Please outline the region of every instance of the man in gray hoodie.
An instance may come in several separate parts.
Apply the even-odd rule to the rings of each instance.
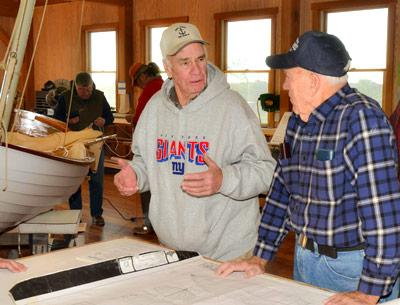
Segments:
[[[206,43],[195,26],[186,22],[170,25],[163,33],[160,44],[165,69],[169,78],[165,82],[160,91],[153,96],[142,113],[134,133],[132,148],[135,158],[129,163],[120,160],[121,171],[114,177],[114,182],[122,195],[130,196],[136,192],[151,190],[152,195],[149,216],[160,242],[173,249],[197,251],[202,255],[221,260],[226,260],[250,254],[256,242],[259,219],[258,194],[268,191],[275,165],[256,116],[247,103],[237,92],[230,90],[224,74],[215,66],[207,62]]]

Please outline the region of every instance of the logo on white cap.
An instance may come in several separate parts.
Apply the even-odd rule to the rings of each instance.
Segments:
[[[175,30],[178,34],[178,38],[182,38],[183,37],[188,36],[191,34],[186,31],[186,27],[181,25],[182,26],[177,26],[179,27],[175,28]]]

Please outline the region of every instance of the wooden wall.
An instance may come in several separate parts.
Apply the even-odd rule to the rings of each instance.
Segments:
[[[13,29],[14,25],[15,19],[14,17],[10,17],[0,16],[0,59],[1,61],[5,60],[5,55]],[[18,92],[17,97],[21,93],[24,87],[26,80],[27,71],[29,66],[29,62],[27,60],[22,63],[21,70],[18,87]],[[25,96],[32,100],[34,96],[34,91],[33,87],[29,81],[27,84]],[[4,70],[0,70],[0,84],[2,83],[4,74]],[[26,53],[30,53],[31,45],[28,41],[26,49]],[[24,108],[26,104],[22,104],[21,107]],[[30,58],[29,56],[25,56],[25,58]],[[32,32],[29,36],[32,37]]]
[[[75,75],[83,69],[81,51],[81,17],[82,5],[80,1],[53,5],[48,6],[39,40],[34,66],[35,89],[39,90],[47,80],[52,80],[60,78],[69,79],[73,79]],[[117,23],[119,19],[119,7],[114,5],[109,5],[87,1],[86,0],[83,12],[82,26],[106,24],[109,23]],[[37,7],[35,11],[33,26],[34,36],[37,37],[41,16],[43,11],[43,7]]]
[[[44,9],[43,6],[36,7],[33,20],[31,32],[34,38],[27,43],[32,47],[39,38],[34,62],[33,69],[31,73],[31,86],[30,91],[40,90],[47,80],[53,80],[61,78],[68,79],[73,79],[76,74],[84,69],[82,58],[81,49],[82,38],[81,35],[81,15],[83,15],[82,22],[82,26],[93,26],[113,23],[117,23],[124,18],[121,14],[121,7],[102,3],[86,1],[82,11],[82,1],[73,1],[73,2],[48,5],[46,11],[41,31],[39,37],[38,34]],[[14,18],[4,17],[0,17],[0,26],[4,36],[11,35]],[[26,96],[25,108],[31,110],[34,108],[34,92],[30,92]],[[0,57],[4,56],[5,51],[7,46],[4,40],[0,39]],[[27,68],[27,55],[26,55],[22,75],[26,74]],[[124,56],[120,56],[120,61],[124,63]],[[0,70],[0,81],[4,75]],[[23,79],[18,86],[22,88]],[[120,31],[124,32],[124,28]]]
[[[10,38],[12,31],[15,19],[16,18],[8,17],[2,17],[4,16],[0,17],[0,61],[3,61],[4,56],[7,48],[8,42]],[[4,71],[0,69],[0,81],[3,79]]]

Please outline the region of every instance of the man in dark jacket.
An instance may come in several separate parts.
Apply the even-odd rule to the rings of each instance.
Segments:
[[[90,74],[83,72],[77,74],[75,81],[75,87],[73,91],[71,106],[69,108],[71,91],[68,91],[60,97],[58,104],[55,110],[54,117],[68,123],[69,128],[74,131],[78,131],[89,127],[98,130],[103,130],[105,126],[113,123],[114,118],[109,105],[102,91],[96,89]],[[100,226],[104,226],[105,222],[102,216],[104,165],[104,150],[100,155],[97,171],[88,170],[89,179],[90,207],[93,224]],[[81,187],[69,199],[69,204],[71,209],[82,209]]]

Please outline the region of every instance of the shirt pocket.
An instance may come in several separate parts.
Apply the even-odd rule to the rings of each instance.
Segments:
[[[329,204],[333,202],[343,194],[342,189],[344,185],[344,164],[340,157],[335,157],[331,160],[319,160],[315,158],[313,161],[310,172],[310,193],[312,199],[321,203],[325,203]]]

